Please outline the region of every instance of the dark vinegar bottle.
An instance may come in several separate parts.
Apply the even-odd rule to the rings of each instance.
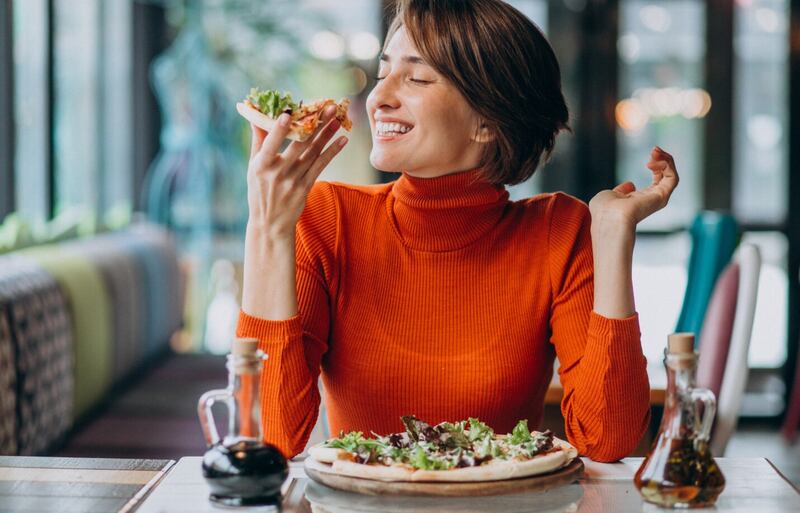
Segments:
[[[198,408],[201,426],[209,448],[203,457],[202,470],[211,492],[209,498],[213,502],[227,506],[274,506],[275,512],[280,509],[281,487],[288,475],[288,466],[285,458],[275,446],[263,442],[259,402],[259,388],[261,367],[266,356],[258,350],[256,339],[235,339],[226,365],[229,372],[229,383],[227,389],[209,391],[200,398]],[[229,433],[220,441],[211,408],[218,401],[226,403],[229,411]]]

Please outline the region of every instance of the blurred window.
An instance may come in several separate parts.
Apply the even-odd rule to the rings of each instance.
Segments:
[[[789,41],[788,32],[789,6],[787,0],[738,0],[735,4],[734,53],[735,65],[733,144],[734,151],[733,188],[733,206],[738,219],[748,222],[780,224],[784,221],[787,213],[788,167],[788,65]]]
[[[100,109],[99,66],[102,46],[99,39],[100,12],[98,0],[54,0],[54,79],[55,97],[54,101],[55,173],[55,215],[63,214],[68,210],[75,216],[94,215],[98,206],[99,180],[99,117]]]
[[[128,0],[101,0],[101,21],[103,43],[102,48],[102,58],[101,89],[102,93],[100,150],[101,178],[101,207],[103,215],[124,216],[131,213],[133,202],[133,128],[132,109],[133,59],[132,42],[132,2]]]
[[[617,182],[629,180],[640,186],[649,185],[652,175],[646,166],[652,146],[658,145],[674,155],[681,177],[681,184],[664,210],[640,223],[639,228],[654,230],[668,229],[688,225],[702,203],[702,185],[703,119],[711,106],[711,100],[704,88],[705,26],[705,3],[699,0],[622,0],[620,4],[620,23],[618,50],[620,58],[619,75],[619,100],[615,110],[618,127],[618,153]]]
[[[779,368],[786,362],[788,338],[788,280],[787,276],[788,256],[788,242],[784,233],[777,232],[748,232],[743,235],[742,242],[748,242],[757,245],[760,251],[762,262],[759,280],[756,309],[749,353],[749,366],[757,368]]]
[[[788,211],[788,124],[789,2],[785,0],[737,0],[735,4],[734,31],[734,109],[733,210],[738,219],[745,223],[757,223],[777,228],[785,222]],[[779,368],[787,359],[788,291],[788,241],[784,233],[770,232],[747,233],[743,239],[759,246],[763,258],[750,354],[750,366],[755,367]]]
[[[15,120],[15,182],[16,210],[28,223],[41,224],[46,220],[48,211],[47,180],[48,125],[47,120],[47,0],[14,0],[13,5],[14,84],[15,92],[14,104]]]
[[[687,270],[691,248],[691,240],[688,232],[682,231],[673,234],[639,235],[635,243],[632,274],[636,307],[639,317],[643,352],[648,361],[652,363],[661,361],[668,334],[674,332],[682,305],[687,281]]]
[[[633,279],[637,310],[639,314],[643,351],[649,362],[659,362],[662,358],[667,335],[674,331],[682,305],[687,281],[687,271],[691,249],[691,241],[687,232],[682,231],[675,234],[641,236],[637,238],[634,254]],[[788,285],[786,269],[788,254],[788,245],[785,235],[779,232],[746,232],[741,241],[758,245],[762,260],[757,297],[757,301],[749,355],[749,367],[754,368],[780,368],[787,359]]]

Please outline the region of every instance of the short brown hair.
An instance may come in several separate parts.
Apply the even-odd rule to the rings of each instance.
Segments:
[[[398,29],[405,26],[407,33],[425,60],[456,87],[494,135],[493,140],[487,144],[480,163],[485,178],[492,183],[512,185],[523,182],[533,175],[543,158],[546,163],[554,149],[556,136],[563,129],[568,129],[569,114],[561,89],[560,69],[552,48],[538,27],[524,15],[502,0],[397,0],[394,18],[389,27],[384,47]]]

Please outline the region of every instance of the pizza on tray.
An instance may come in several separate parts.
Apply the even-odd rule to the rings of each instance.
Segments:
[[[453,423],[445,422],[433,426],[413,416],[403,416],[402,420],[406,430],[383,437],[372,432],[373,437],[366,437],[360,432],[341,433],[338,437],[323,442],[310,448],[306,466],[338,475],[386,481],[419,482],[462,482],[503,480],[549,473],[564,467],[577,457],[577,450],[568,443],[555,437],[549,430],[544,432],[530,431],[525,420],[520,420],[511,433],[504,435],[495,434],[494,430],[476,418]]]

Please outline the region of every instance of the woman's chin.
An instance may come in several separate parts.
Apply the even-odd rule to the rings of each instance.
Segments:
[[[373,150],[370,155],[370,163],[376,170],[384,172],[398,172],[403,168],[403,164],[397,159],[391,158]]]

